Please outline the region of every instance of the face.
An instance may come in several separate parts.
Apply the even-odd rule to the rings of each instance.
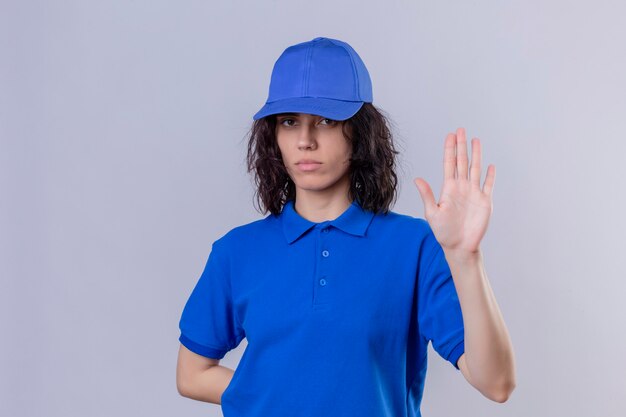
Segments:
[[[305,191],[321,192],[328,191],[347,192],[349,188],[349,159],[352,153],[351,143],[344,136],[342,130],[343,121],[337,121],[320,116],[302,113],[284,113],[277,115],[276,138],[286,168],[296,187],[297,193]],[[316,161],[312,163],[299,162],[304,159]]]

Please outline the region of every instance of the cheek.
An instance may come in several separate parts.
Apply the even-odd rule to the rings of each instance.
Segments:
[[[350,162],[350,158],[352,157],[352,147],[350,146],[346,146],[343,154],[342,161],[347,164],[351,163]]]

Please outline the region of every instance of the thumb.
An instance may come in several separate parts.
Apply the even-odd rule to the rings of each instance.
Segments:
[[[437,206],[433,192],[431,188],[427,182],[421,178],[417,178],[413,180],[416,185],[424,203],[424,212],[429,214],[435,210]]]

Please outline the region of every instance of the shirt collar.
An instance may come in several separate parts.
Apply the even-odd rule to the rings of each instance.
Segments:
[[[338,217],[331,221],[319,222],[326,223],[340,229],[345,232],[358,236],[364,236],[369,225],[375,213],[363,209],[355,199],[347,209]],[[282,211],[279,216],[282,223],[283,233],[289,245],[296,240],[307,231],[317,224],[303,217],[295,211],[293,200],[289,200],[285,204]]]

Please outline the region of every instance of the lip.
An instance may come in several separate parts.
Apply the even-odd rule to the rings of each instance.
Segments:
[[[322,162],[320,162],[315,160],[309,159],[302,159],[297,162],[297,164],[303,164],[301,163],[307,164],[318,163],[318,164]]]
[[[300,171],[313,171],[317,169],[321,166],[321,163],[317,162],[298,162],[296,165]]]

